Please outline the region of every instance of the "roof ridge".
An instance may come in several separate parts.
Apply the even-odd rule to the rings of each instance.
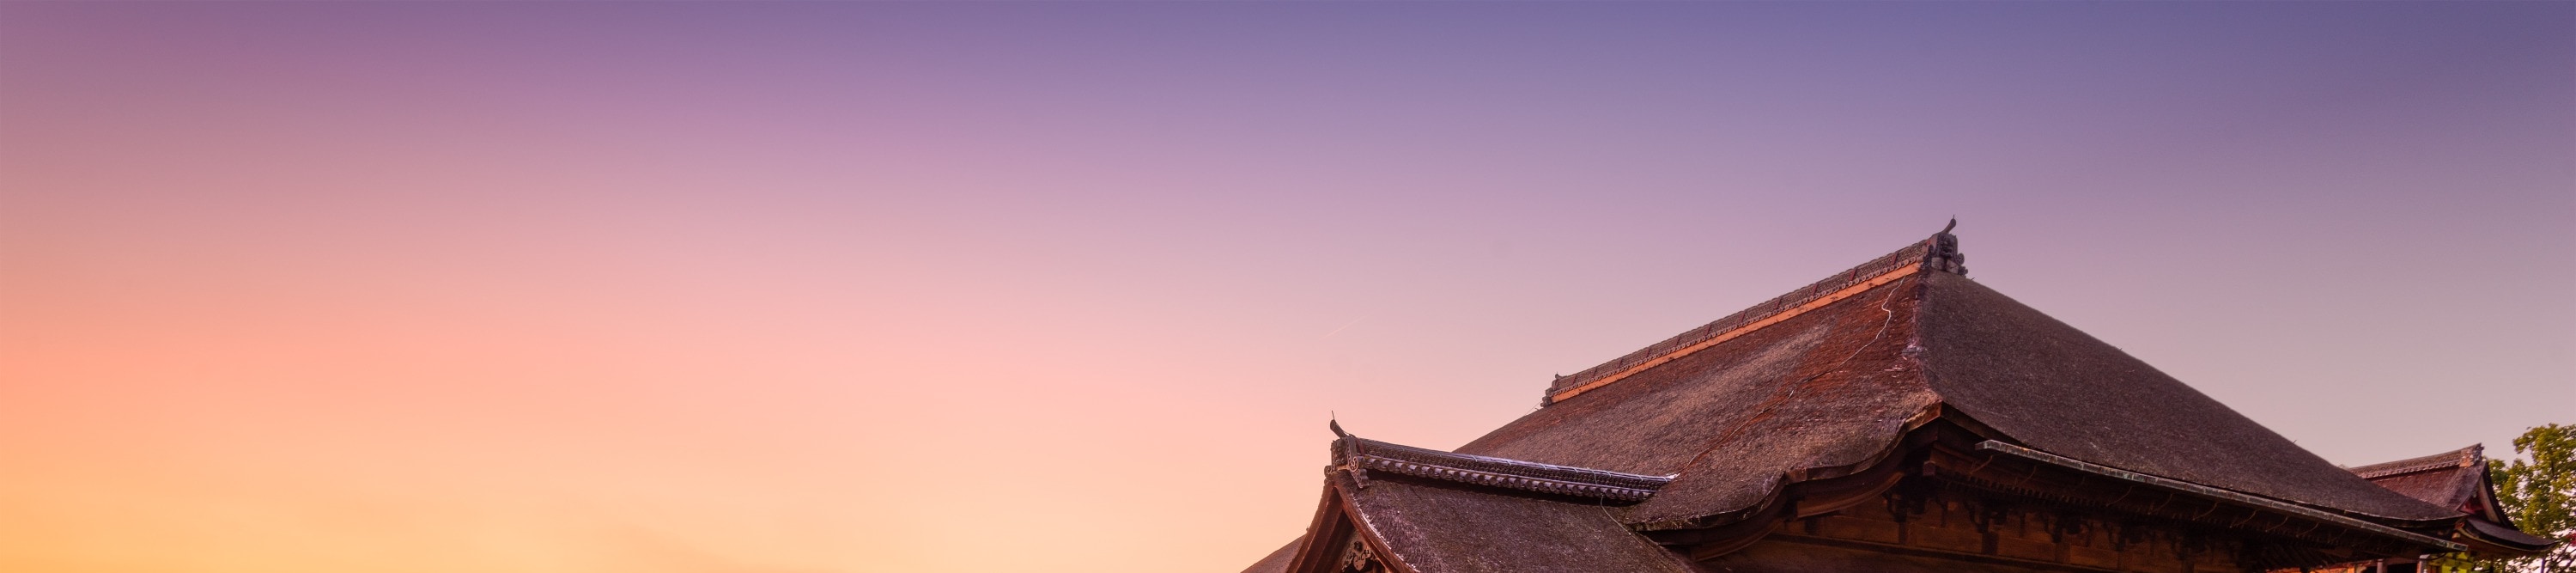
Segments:
[[[1964,256],[1959,250],[1957,237],[1946,228],[1940,233],[1818,281],[1577,373],[1558,376],[1550,385],[1542,405],[1549,405],[1643,370],[1823,305],[1925,269],[1965,275]]]
[[[2465,448],[2442,453],[2368,465],[2344,468],[2364,479],[2372,479],[2432,470],[2469,467],[2483,461],[2481,444],[2474,444]]]
[[[1677,477],[1644,475],[1440,451],[1364,439],[1341,432],[1336,422],[1333,428],[1341,437],[1333,443],[1333,469],[1347,471],[1365,488],[1367,471],[1377,471],[1445,481],[1586,498],[1630,502],[1643,501]]]

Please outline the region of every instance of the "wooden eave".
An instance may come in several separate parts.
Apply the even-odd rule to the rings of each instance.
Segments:
[[[2356,555],[2391,556],[2469,549],[2464,545],[2423,533],[2278,500],[2113,469],[2038,452],[1992,439],[1998,435],[1953,410],[1911,431],[1895,447],[1864,467],[1827,472],[1786,483],[1759,506],[1689,524],[1631,525],[1659,543],[1681,549],[1695,560],[1713,559],[1742,549],[1773,535],[1775,523],[1828,514],[1890,495],[1921,497],[1927,493],[1899,488],[1958,488],[2044,503],[2139,524],[2164,523],[2176,529],[2291,541],[2276,560],[2321,564],[2350,559]],[[2337,547],[2355,549],[2356,553],[2336,554]],[[1946,555],[1973,561],[1977,555]]]
[[[2055,455],[1995,440],[1986,440],[1977,445],[1978,450],[1998,453],[2127,483],[2213,501],[2211,512],[2220,504],[2238,505],[2252,511],[2280,513],[2284,523],[2289,523],[2292,518],[2371,533],[2394,540],[2449,551],[2464,551],[2466,547],[2457,543],[2356,518],[2274,499],[2145,474],[2136,473]],[[2256,518],[2250,513],[2241,523],[2252,523]]]

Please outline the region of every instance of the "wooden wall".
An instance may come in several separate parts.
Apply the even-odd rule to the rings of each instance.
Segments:
[[[1982,563],[2002,563],[2041,569],[2168,573],[2200,573],[2244,571],[2235,561],[2237,540],[2195,540],[2183,532],[2142,525],[2115,523],[2044,507],[2020,507],[1986,502],[1955,494],[1933,493],[1914,503],[1892,495],[1877,503],[1864,503],[1823,515],[1780,522],[1763,543],[1811,543],[1899,552],[1919,557],[1949,557]]]

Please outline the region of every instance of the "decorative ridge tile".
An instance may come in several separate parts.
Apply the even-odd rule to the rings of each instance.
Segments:
[[[1333,470],[1349,472],[1365,488],[1367,473],[1373,471],[1430,479],[1566,496],[1636,503],[1650,498],[1656,490],[1671,482],[1675,476],[1652,476],[1439,451],[1358,438],[1340,430],[1337,421],[1330,426],[1340,438],[1333,445]]]

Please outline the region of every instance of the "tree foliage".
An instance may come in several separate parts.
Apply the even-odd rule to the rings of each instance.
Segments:
[[[2541,537],[2565,540],[2576,533],[2576,426],[2550,425],[2531,428],[2513,442],[2519,458],[2511,461],[2492,460],[2488,462],[2498,501],[2514,524],[2524,531]],[[2493,571],[2534,571],[2550,573],[2576,573],[2576,543],[2563,542],[2542,556],[2496,561],[2481,569]]]

